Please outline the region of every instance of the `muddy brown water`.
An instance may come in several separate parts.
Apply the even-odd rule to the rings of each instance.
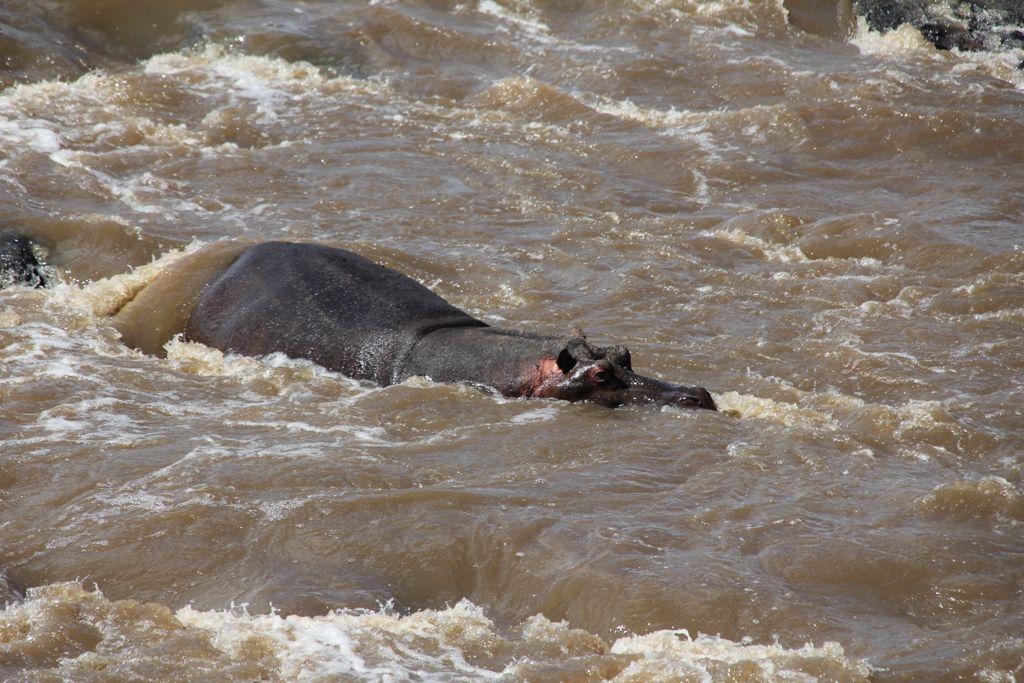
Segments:
[[[536,680],[1014,680],[1024,674],[1024,345],[1024,79],[1019,52],[939,53],[910,28],[875,35],[837,3],[778,3],[773,0],[384,2],[241,0],[147,3],[81,0],[43,4],[11,1],[0,10],[0,223],[38,238],[60,282],[52,290],[0,292],[0,569],[30,594],[0,612],[0,678],[22,680],[251,679]],[[298,359],[237,357],[174,340],[157,357],[126,348],[108,316],[163,270],[211,241],[312,239],[345,247],[406,273],[486,322],[560,335],[579,324],[596,343],[627,343],[638,371],[710,389],[727,414],[505,400],[476,388],[413,380],[387,389],[354,382]]]

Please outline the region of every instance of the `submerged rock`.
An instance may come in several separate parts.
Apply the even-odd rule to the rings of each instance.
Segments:
[[[881,32],[892,30],[903,24],[909,24],[921,31],[922,35],[939,49],[948,50],[956,48],[962,51],[995,50],[1024,48],[1024,2],[1017,0],[853,0],[853,10],[865,19],[871,29]]]
[[[4,572],[0,569],[0,609],[1,609],[11,604],[19,602],[24,599],[24,595],[21,589],[15,584],[9,580]]]

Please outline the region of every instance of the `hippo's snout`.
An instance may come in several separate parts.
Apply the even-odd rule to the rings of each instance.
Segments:
[[[692,387],[674,384],[630,372],[623,372],[624,377],[627,388],[622,392],[621,403],[651,403],[662,406],[667,405],[683,408],[717,410],[717,407],[710,393],[704,387]]]
[[[705,389],[701,387],[687,388],[684,392],[676,391],[669,392],[666,396],[664,401],[657,401],[661,404],[687,408],[698,408],[717,411],[717,407],[710,393]]]

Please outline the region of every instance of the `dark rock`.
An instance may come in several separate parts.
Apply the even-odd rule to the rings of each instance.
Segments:
[[[853,10],[865,19],[871,29],[884,33],[903,24],[909,24],[920,30],[923,36],[939,49],[969,51],[1011,49],[1024,46],[1024,30],[1015,27],[1024,27],[1024,2],[1019,0],[891,0],[853,0]]]
[[[9,232],[0,232],[0,288],[11,285],[23,285],[35,288],[41,288],[46,286],[46,278],[43,272],[43,267],[37,258],[31,241],[25,236]]]
[[[0,569],[0,609],[4,608],[11,604],[19,602],[25,598],[24,593],[14,582],[7,578],[6,574]]]
[[[932,23],[927,23],[918,27],[924,37],[939,49],[944,50],[950,50],[957,48],[963,51],[975,51],[984,49],[985,45],[983,36],[971,31],[947,25]]]
[[[912,0],[908,1],[892,0],[855,0],[854,7],[857,13],[864,17],[870,27],[874,30],[884,32],[894,29],[904,23],[913,23],[920,20],[924,15]]]

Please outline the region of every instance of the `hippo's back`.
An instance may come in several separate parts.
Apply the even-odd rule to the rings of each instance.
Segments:
[[[357,378],[390,385],[399,373],[402,360],[421,335],[442,327],[485,326],[410,278],[345,250],[310,244],[271,242],[250,247],[203,291],[185,326],[187,338],[222,350],[251,356],[280,352],[292,357],[309,359],[332,370]]]

